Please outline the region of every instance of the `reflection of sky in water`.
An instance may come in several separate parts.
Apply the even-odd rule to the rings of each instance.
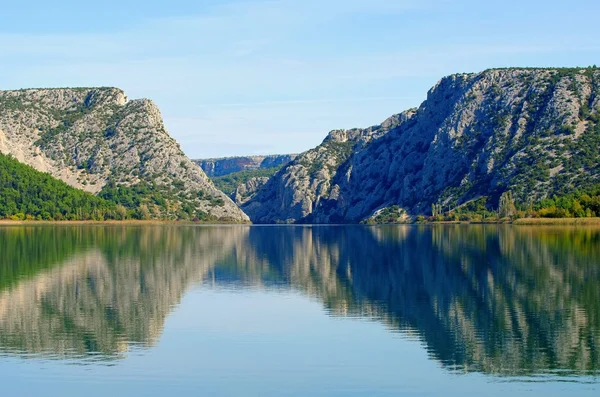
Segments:
[[[597,233],[513,232],[468,232],[464,229],[346,228],[172,228],[97,236],[61,263],[27,275],[0,292],[4,302],[14,303],[20,287],[19,299],[38,299],[15,309],[16,321],[22,321],[28,350],[6,344],[8,336],[4,334],[0,367],[1,395],[89,396],[122,395],[285,395],[312,396],[383,395],[539,395],[596,395],[600,378],[577,368],[598,368],[594,352],[585,351],[598,340],[597,306],[589,306],[596,292],[587,290],[599,273]],[[66,344],[80,338],[105,336],[124,342],[104,344],[113,354],[55,354],[63,337]],[[78,310],[84,310],[87,319],[103,326],[96,336],[85,330],[67,336],[61,322]],[[56,332],[43,334],[55,339],[43,356],[34,355],[36,327],[55,327]],[[502,369],[502,345],[529,357],[508,367]],[[543,361],[556,352],[571,358],[572,364]],[[39,315],[38,308],[48,319],[29,323],[25,311]],[[459,361],[454,367],[449,357],[469,363],[468,373]],[[118,322],[106,324],[106,319],[132,322],[121,328]],[[6,317],[0,316],[0,331],[6,331]],[[34,294],[23,285],[35,285]],[[582,343],[571,339],[587,337]]]

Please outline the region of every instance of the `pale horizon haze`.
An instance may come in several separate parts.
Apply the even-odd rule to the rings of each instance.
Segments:
[[[1,61],[0,90],[40,87],[83,87],[112,86],[122,88],[130,99],[151,98],[160,108],[168,130],[190,158],[301,152],[319,144],[331,129],[376,125],[391,115],[421,104],[430,88],[444,75],[503,67],[568,67],[600,64],[598,24],[600,2],[577,0],[566,2],[529,0],[496,2],[431,0],[335,0],[113,1],[91,2],[71,1],[44,2],[37,0],[3,4],[3,22],[0,26]]]

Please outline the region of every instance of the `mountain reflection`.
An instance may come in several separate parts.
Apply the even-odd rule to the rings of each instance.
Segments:
[[[597,374],[600,369],[600,353],[596,345],[600,340],[600,229],[469,226],[401,227],[168,227],[26,227],[0,228],[0,351],[10,355],[77,359],[82,358],[115,359],[133,348],[151,347],[160,336],[166,317],[191,285],[200,284],[238,288],[293,288],[322,301],[330,315],[369,318],[383,322],[393,331],[417,336],[424,341],[431,355],[449,369],[508,375],[550,373]]]

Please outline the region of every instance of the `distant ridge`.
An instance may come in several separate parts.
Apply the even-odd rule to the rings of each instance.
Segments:
[[[266,155],[244,156],[237,156],[217,158],[199,159],[193,161],[200,166],[209,177],[215,177],[222,176],[246,170],[250,170],[279,167],[291,161],[297,157],[297,154],[285,154],[283,155]]]

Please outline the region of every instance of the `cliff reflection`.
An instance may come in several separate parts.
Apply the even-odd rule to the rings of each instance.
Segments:
[[[596,345],[600,340],[600,229],[504,227],[493,226],[393,227],[120,227],[0,228],[0,349],[8,354],[42,354],[58,357],[118,357],[133,347],[150,347],[161,334],[166,316],[193,283],[240,288],[294,288],[321,300],[331,315],[371,318],[384,322],[392,331],[418,336],[425,342],[430,354],[450,369],[509,375],[518,375],[565,371],[572,374],[595,373],[600,369],[600,354]]]
[[[224,254],[230,252],[234,243],[243,239],[247,229],[223,229],[156,227],[131,228],[123,227],[57,228],[1,228],[2,254],[0,274],[4,286],[0,292],[0,350],[10,353],[46,355],[52,357],[82,357],[93,356],[99,359],[114,358],[133,347],[147,347],[153,345],[162,332],[164,321],[174,305],[178,303],[191,282],[202,280],[206,274]],[[54,253],[46,259],[45,252]]]

